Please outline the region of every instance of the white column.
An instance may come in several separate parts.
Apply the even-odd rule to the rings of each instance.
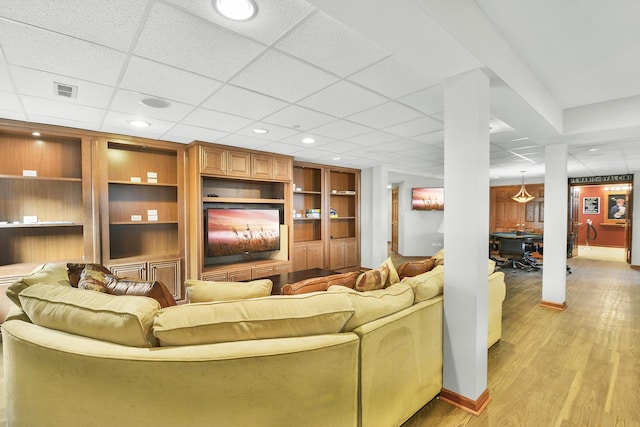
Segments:
[[[564,309],[566,305],[566,296],[567,226],[569,196],[568,191],[567,160],[567,144],[562,144],[546,146],[545,150],[544,237],[542,297],[542,305],[554,308]]]
[[[489,79],[481,70],[475,70],[444,80],[445,115],[444,149],[445,159],[445,201],[444,224],[445,272],[444,300],[443,388],[476,402],[487,389],[488,277],[487,270],[489,221]]]
[[[384,167],[378,166],[361,170],[361,192],[360,229],[361,267],[376,268],[380,266],[388,256],[386,231],[390,220],[388,213],[390,202],[389,192],[387,188],[388,170]]]
[[[633,266],[640,266],[640,221],[638,221],[632,229],[632,234],[631,239],[632,243],[631,252],[632,250],[631,257],[632,255],[631,264]],[[635,171],[634,176],[632,194],[634,194],[633,200],[632,213],[635,217],[640,218],[640,192],[635,194],[635,189],[640,189],[640,171]]]

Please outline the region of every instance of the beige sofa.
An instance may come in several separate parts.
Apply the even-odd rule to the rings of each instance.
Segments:
[[[12,427],[89,425],[96,426],[283,426],[398,426],[439,393],[442,387],[442,286],[431,283],[421,287],[422,300],[416,299],[416,288],[401,283],[364,293],[341,286],[331,286],[326,292],[197,303],[163,308],[149,297],[105,295],[95,291],[74,289],[64,283],[48,283],[44,280],[19,292],[21,307],[13,306],[3,327],[3,338],[8,425]]]

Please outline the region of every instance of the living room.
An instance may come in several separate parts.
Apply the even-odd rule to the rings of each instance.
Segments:
[[[136,271],[158,267],[167,278],[179,270],[185,279],[201,268],[202,256],[188,256],[202,250],[203,216],[177,206],[193,206],[195,196],[188,190],[195,181],[186,147],[194,141],[241,152],[322,165],[326,170],[359,171],[358,214],[332,220],[327,212],[326,223],[343,223],[344,239],[355,240],[359,267],[376,269],[386,258],[392,206],[389,186],[401,186],[399,253],[409,256],[430,256],[446,243],[453,269],[469,275],[462,290],[481,300],[474,285],[482,264],[489,230],[489,186],[545,184],[545,247],[551,263],[543,274],[545,284],[537,301],[566,302],[565,258],[568,178],[635,174],[639,170],[637,105],[638,100],[636,47],[628,43],[638,37],[632,18],[638,6],[631,2],[604,10],[593,4],[576,9],[560,7],[553,2],[520,7],[492,1],[465,1],[453,6],[444,1],[386,2],[289,1],[285,3],[252,2],[258,12],[250,20],[233,21],[220,15],[211,1],[188,2],[175,1],[59,3],[55,4],[7,2],[0,8],[0,85],[3,134],[18,131],[27,139],[38,128],[54,140],[64,134],[73,141],[72,153],[82,166],[41,186],[39,191],[54,195],[63,213],[71,199],[83,224],[55,224],[60,244],[51,252],[68,249],[71,257],[103,262],[130,256],[130,241],[152,252],[165,254],[170,247],[183,264],[150,265],[140,256]],[[164,203],[144,209],[144,220],[165,214],[173,217],[144,227],[122,218],[140,214],[109,208],[108,190],[134,200],[127,192],[132,177],[154,180],[153,170],[124,174],[111,182],[104,161],[108,152],[129,153],[140,165],[136,144],[174,159],[175,179],[150,191]],[[412,187],[445,187],[447,212],[413,212],[407,200]],[[485,390],[481,355],[471,383],[448,385],[474,400]],[[477,79],[472,100],[455,93],[454,82],[472,73]],[[463,326],[477,323],[471,316],[451,335],[456,343],[483,336]],[[631,266],[640,266],[640,231],[630,228]],[[25,211],[11,221],[49,220]],[[312,221],[296,221],[288,209],[282,222],[291,227]],[[281,196],[294,199],[296,181]],[[61,169],[66,159],[64,151],[53,158]],[[460,105],[474,105],[472,112],[456,111]],[[636,198],[629,197],[630,211],[639,208]],[[325,226],[321,245],[331,245]],[[198,194],[212,205],[216,197]],[[447,311],[458,314],[460,307],[450,306]],[[14,227],[11,233],[20,234],[25,227]],[[286,240],[288,249],[301,242]],[[2,151],[14,152],[9,141]],[[159,239],[147,238],[150,229]],[[268,204],[280,204],[274,196]]]

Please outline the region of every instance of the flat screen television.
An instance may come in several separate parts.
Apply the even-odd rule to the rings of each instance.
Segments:
[[[206,213],[206,251],[208,257],[218,257],[234,255],[245,255],[263,252],[280,250],[280,209],[213,208],[207,208]]]
[[[444,210],[444,188],[440,187],[432,187],[426,188],[412,188],[412,210],[421,210],[434,211]]]

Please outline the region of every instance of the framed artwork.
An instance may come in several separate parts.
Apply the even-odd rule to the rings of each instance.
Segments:
[[[583,200],[583,214],[600,214],[600,197],[584,197]]]
[[[444,188],[440,187],[433,188],[412,188],[412,210],[425,210],[429,211],[438,210],[444,210]]]
[[[625,223],[627,219],[627,202],[628,194],[625,192],[604,192],[607,209],[605,222],[612,223]]]

